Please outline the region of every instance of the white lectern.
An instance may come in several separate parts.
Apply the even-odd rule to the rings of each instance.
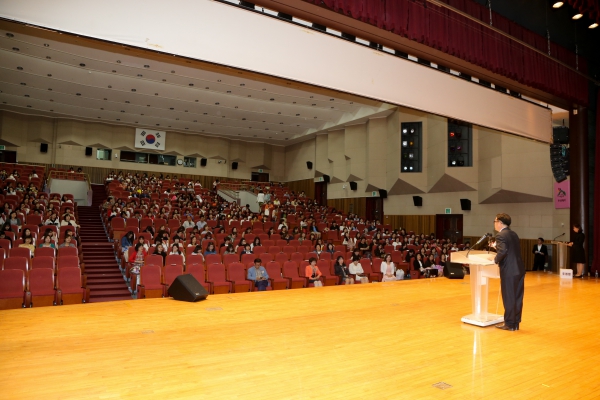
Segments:
[[[566,242],[556,241],[551,241],[551,244],[555,244],[557,247],[557,253],[558,267],[559,271],[562,269],[566,269],[567,267],[567,254],[568,246]]]
[[[486,251],[470,251],[467,258],[467,251],[451,252],[451,262],[455,263],[468,264],[470,268],[470,277],[472,313],[461,318],[461,321],[467,323],[483,327],[500,323],[504,321],[503,315],[493,314],[488,312],[488,278],[500,278],[498,265],[494,263],[495,253],[489,253]]]

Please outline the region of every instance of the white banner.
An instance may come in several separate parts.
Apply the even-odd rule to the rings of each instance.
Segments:
[[[147,129],[136,128],[135,139],[135,148],[142,148],[158,150],[165,150],[166,132]]]

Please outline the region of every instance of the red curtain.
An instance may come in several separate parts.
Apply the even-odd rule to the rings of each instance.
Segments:
[[[322,5],[335,11],[390,31],[397,34],[452,55],[501,75],[581,105],[588,105],[588,90],[587,79],[556,61],[545,56],[548,51],[548,39],[524,28],[496,13],[492,13],[493,26],[498,29],[526,43],[545,54],[539,53],[480,24],[443,7],[435,5],[424,0],[304,0],[313,4]],[[439,0],[487,24],[489,23],[489,9],[471,0]],[[582,58],[577,59],[574,53],[554,43],[550,43],[550,53],[553,58],[586,74],[587,70],[586,60]],[[572,0],[588,7],[590,0]]]
[[[593,220],[593,233],[594,243],[588,240],[589,247],[593,252],[591,273],[594,275],[597,270],[600,275],[600,161],[600,88],[597,92],[596,126],[595,168],[594,189]]]

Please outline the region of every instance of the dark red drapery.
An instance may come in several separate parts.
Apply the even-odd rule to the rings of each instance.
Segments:
[[[599,163],[600,157],[600,88],[597,92],[596,124],[595,168],[594,187],[593,221],[592,225],[594,242],[588,241],[588,246],[592,251],[592,267],[590,271],[594,275],[596,271],[600,271],[600,161]]]
[[[556,61],[556,60],[587,74],[587,64],[584,58],[577,59],[574,53],[554,43],[550,44],[551,59],[545,56],[548,51],[548,43],[547,38],[532,32],[492,11],[493,26],[544,53],[541,54],[480,24],[446,8],[435,5],[424,0],[304,0],[311,3],[325,6],[333,10],[442,51],[506,77],[565,99],[575,104],[588,105],[588,87],[586,78]],[[489,9],[471,0],[441,0],[453,7],[489,25]]]

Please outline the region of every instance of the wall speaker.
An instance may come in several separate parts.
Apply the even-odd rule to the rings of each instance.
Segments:
[[[238,166],[238,162],[232,162],[232,170],[237,170]]]
[[[40,146],[40,152],[43,153],[47,153],[48,151],[48,144],[44,143],[41,143]]]
[[[461,210],[471,210],[471,201],[468,199],[460,199],[461,206]]]
[[[200,163],[201,166],[205,167],[207,164],[207,159],[205,158],[201,158]]]
[[[413,196],[413,200],[414,206],[419,207],[421,207],[423,202],[422,201],[422,197],[420,196]]]
[[[313,167],[313,163],[309,161],[307,161],[306,164],[308,169],[311,170]]]
[[[192,274],[185,274],[177,277],[168,289],[168,294],[176,300],[183,301],[194,302],[206,299],[209,293],[206,290],[196,279]]]
[[[568,144],[569,142],[569,128],[564,126],[560,126],[558,127],[554,127],[553,130],[553,143],[556,144]]]
[[[382,199],[386,199],[387,197],[387,190],[381,189],[379,189],[380,196]]]
[[[92,147],[86,147],[85,150],[85,154],[86,156],[90,156],[92,155],[92,151],[93,151]]]
[[[357,183],[354,181],[349,182],[350,184],[350,189],[354,191],[358,190],[357,189]]]
[[[329,183],[330,181],[330,176],[328,175],[323,175],[323,179],[325,183]]]

